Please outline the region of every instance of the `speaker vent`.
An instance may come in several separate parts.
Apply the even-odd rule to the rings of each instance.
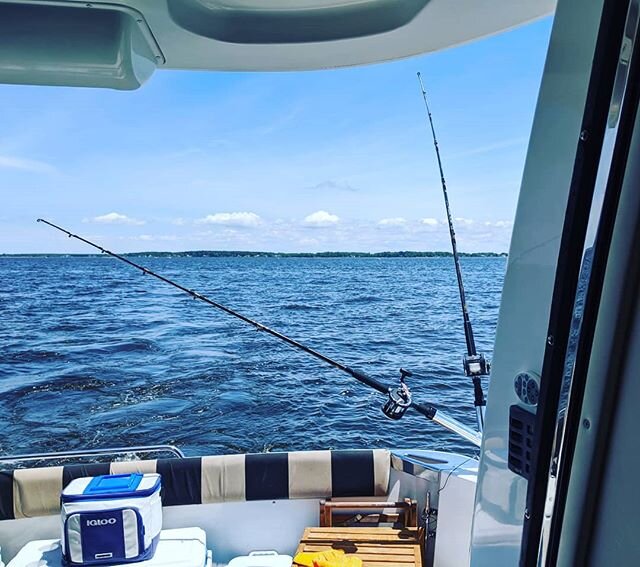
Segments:
[[[509,423],[509,441],[508,464],[509,469],[515,473],[529,480],[531,470],[531,461],[534,436],[535,414],[517,405],[510,406]]]

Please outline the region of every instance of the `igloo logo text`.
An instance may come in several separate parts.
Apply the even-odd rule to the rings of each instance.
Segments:
[[[102,519],[97,519],[87,520],[86,525],[89,527],[103,526],[116,524],[117,520],[114,518],[104,518]]]

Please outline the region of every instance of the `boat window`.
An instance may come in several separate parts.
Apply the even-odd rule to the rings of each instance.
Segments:
[[[295,73],[224,73],[163,70],[134,92],[60,87],[1,86],[0,104],[4,136],[0,141],[0,167],[7,187],[0,226],[0,252],[21,257],[0,258],[0,289],[7,346],[0,363],[0,451],[7,455],[164,444],[176,445],[188,455],[376,446],[438,449],[476,455],[480,438],[476,420],[481,419],[509,245],[528,140],[552,22],[547,18],[484,40],[414,58],[354,68]],[[385,387],[376,393],[347,375],[196,301],[186,301],[153,279],[35,221],[40,216],[131,260],[378,380]],[[420,70],[437,134],[464,279],[469,323],[464,320],[437,158],[416,72]],[[421,416],[413,405],[402,420],[386,420],[382,412],[389,387],[398,388],[401,367]],[[333,2],[314,0],[299,5],[329,10]],[[223,0],[189,4],[225,8]],[[438,409],[437,420],[427,421],[430,405]],[[476,407],[473,377],[482,385]],[[386,413],[401,418],[402,403]],[[464,438],[450,431],[474,431]],[[248,11],[261,3],[242,2]],[[390,4],[371,0],[372,8]]]

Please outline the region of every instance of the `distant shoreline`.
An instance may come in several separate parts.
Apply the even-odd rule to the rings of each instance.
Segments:
[[[429,258],[452,257],[452,252],[432,251],[421,252],[409,251],[381,252],[323,252],[309,253],[305,252],[293,253],[249,251],[208,251],[163,252],[135,252],[122,254],[129,257],[221,257],[226,258],[233,257],[298,258]],[[76,257],[101,257],[101,254],[83,254],[47,253],[33,253],[29,254],[0,254],[0,258],[5,257],[19,258]],[[491,252],[469,253],[461,252],[460,257],[508,257],[506,252]]]

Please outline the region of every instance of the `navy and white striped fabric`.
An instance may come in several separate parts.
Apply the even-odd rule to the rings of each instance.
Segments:
[[[385,450],[342,450],[230,455],[177,459],[137,461],[0,471],[0,520],[16,519],[56,514],[60,509],[60,494],[63,488],[73,480],[80,477],[137,472],[144,473],[159,473],[162,477],[162,506],[202,504],[231,501],[274,500],[278,499],[382,496],[387,494],[390,468],[390,453]]]

